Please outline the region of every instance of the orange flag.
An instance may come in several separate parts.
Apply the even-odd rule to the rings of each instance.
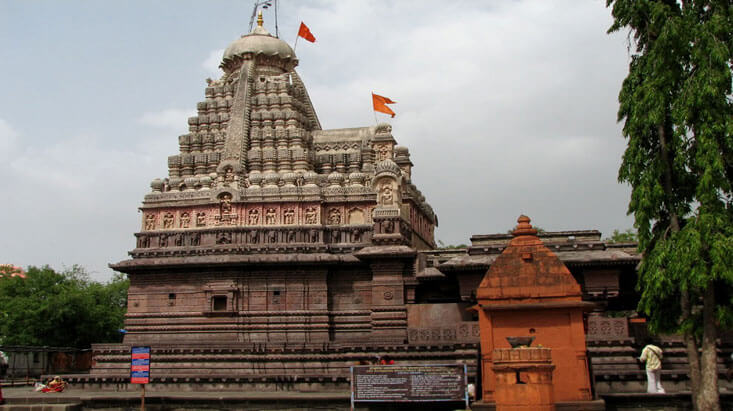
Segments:
[[[301,37],[310,42],[315,42],[316,40],[314,36],[310,31],[308,27],[307,27],[302,21],[298,32],[298,36]]]
[[[381,112],[381,113],[390,114],[393,119],[396,114],[385,104],[393,104],[397,103],[388,98],[372,93],[373,103],[373,107],[374,111]]]

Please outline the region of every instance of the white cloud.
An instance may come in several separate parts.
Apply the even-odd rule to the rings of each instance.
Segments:
[[[4,157],[4,158],[9,156],[16,143],[16,139],[18,136],[18,132],[4,119],[0,118],[0,156]]]
[[[225,50],[223,49],[218,49],[210,52],[207,58],[203,61],[202,66],[206,71],[206,73],[211,75],[215,79],[219,78],[223,73],[219,66],[222,60],[222,57]]]
[[[158,111],[145,113],[137,120],[142,124],[155,127],[177,130],[187,128],[187,120],[188,118],[196,115],[196,111],[186,109],[171,108]]]

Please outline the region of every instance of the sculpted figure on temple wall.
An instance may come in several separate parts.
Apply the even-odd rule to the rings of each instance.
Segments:
[[[145,230],[154,230],[155,228],[155,219],[156,221],[155,215],[151,214],[147,214],[145,218]]]
[[[225,183],[229,183],[234,182],[235,176],[232,167],[227,167],[225,168],[224,177],[224,181]]]
[[[309,235],[309,239],[311,243],[317,243],[318,241],[319,235],[317,230],[310,230]]]
[[[356,229],[353,229],[351,235],[351,239],[353,243],[358,243],[362,241],[362,234],[360,230]]]
[[[395,225],[394,221],[390,220],[388,220],[382,222],[382,232],[386,234],[390,234],[394,233],[395,229]]]
[[[341,223],[341,214],[340,210],[334,208],[329,211],[328,218],[328,223],[332,225],[339,224]]]
[[[296,232],[294,231],[289,231],[287,235],[287,242],[291,243],[296,241]]]
[[[376,155],[378,161],[382,161],[391,158],[391,149],[390,145],[385,143],[386,144],[379,144],[375,146]]]
[[[181,215],[179,223],[179,227],[182,228],[188,228],[190,224],[190,214],[187,212],[183,212]]]
[[[257,225],[259,222],[259,210],[255,209],[253,209],[249,211],[248,216],[248,224],[251,225]]]
[[[380,187],[380,199],[379,203],[382,205],[393,205],[394,201],[393,187],[392,187],[391,183],[383,183]]]
[[[287,209],[283,212],[283,216],[284,224],[294,224],[294,220],[295,212],[293,209]]]
[[[165,229],[169,229],[173,228],[174,222],[174,217],[172,213],[168,212],[164,215],[163,221],[163,225]]]
[[[305,216],[304,214],[306,224],[317,224],[317,212],[315,207],[307,207],[305,211]]]
[[[228,193],[223,193],[220,197],[220,213],[221,215],[230,214],[232,213],[232,204],[231,206],[232,195]]]
[[[276,210],[274,208],[270,208],[266,210],[265,219],[265,223],[268,225],[272,225],[276,224],[276,220],[277,214]]]
[[[196,216],[196,225],[199,227],[206,226],[206,214],[203,212],[198,212]]]

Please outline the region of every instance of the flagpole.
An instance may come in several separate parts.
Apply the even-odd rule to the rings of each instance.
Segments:
[[[378,121],[376,116],[376,112],[373,107],[373,111],[375,122],[375,124],[378,124]],[[373,105],[374,105],[374,95],[373,91],[371,92],[372,100]]]
[[[297,47],[298,38],[301,36],[297,35],[296,34],[296,39],[294,43],[293,51],[294,53]]]

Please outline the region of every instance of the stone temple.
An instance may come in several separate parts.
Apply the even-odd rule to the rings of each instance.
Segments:
[[[180,152],[168,158],[169,176],[154,179],[141,207],[141,224],[130,259],[111,265],[129,276],[130,281],[124,343],[94,345],[95,366],[77,382],[128,382],[130,345],[152,346],[151,390],[169,383],[212,384],[220,389],[251,384],[264,388],[286,383],[295,389],[343,389],[348,386],[349,366],[387,355],[399,363],[466,363],[473,379],[477,373],[479,334],[476,312],[469,309],[476,301],[475,291],[489,267],[512,238],[511,234],[474,235],[468,249],[436,250],[433,234],[438,218],[410,176],[413,165],[408,149],[398,145],[389,125],[324,130],[296,68],[298,60],[290,45],[266,32],[260,19],[255,30],[230,44],[221,58],[222,77],[207,84],[197,115],[188,120],[189,132],[179,137]],[[623,310],[635,306],[635,266],[640,258],[624,248],[603,243],[598,230],[540,233],[539,238],[564,262],[583,289],[583,300],[600,302],[602,309]],[[598,312],[587,319],[589,345],[601,357],[607,351],[614,361],[601,361],[592,371],[615,378],[626,368],[639,374],[629,343],[632,337],[627,318],[607,317]]]

